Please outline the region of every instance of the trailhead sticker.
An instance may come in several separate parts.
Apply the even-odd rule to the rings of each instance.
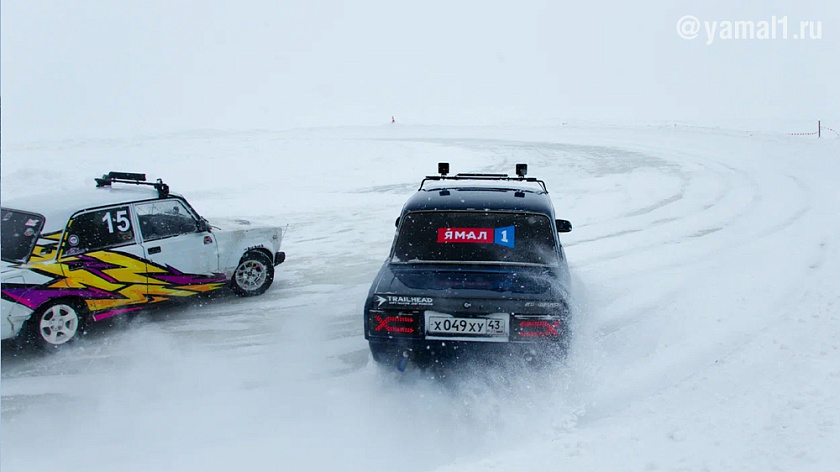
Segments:
[[[500,228],[438,228],[437,243],[466,243],[489,244],[495,244],[513,248],[515,247],[515,226],[508,226]]]
[[[433,306],[434,302],[434,299],[430,297],[404,296],[399,296],[387,295],[383,296],[379,295],[375,295],[375,301],[377,304],[377,308],[381,307],[385,304],[403,306],[412,306],[416,305],[423,306]]]

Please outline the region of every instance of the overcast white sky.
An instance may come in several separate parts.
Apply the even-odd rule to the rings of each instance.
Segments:
[[[840,117],[840,3],[835,0],[789,1],[581,1],[457,2],[357,1],[286,2],[259,0],[228,2],[207,0],[133,1],[110,0],[54,1],[4,0],[1,7],[0,76],[4,139],[86,135],[109,136],[200,128],[277,129],[301,126],[364,125],[386,123],[393,114],[403,124],[551,124],[571,119],[634,120],[810,119]],[[707,47],[704,36],[690,41],[677,36],[676,21],[686,14],[705,20],[770,20],[772,15],[788,17],[793,29],[802,20],[822,21],[822,40],[717,40]]]

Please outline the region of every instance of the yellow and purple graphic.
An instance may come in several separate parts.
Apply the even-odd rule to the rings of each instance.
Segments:
[[[71,297],[83,300],[93,315],[93,320],[99,320],[123,313],[141,309],[148,305],[216,290],[224,286],[228,280],[223,274],[201,275],[184,273],[171,266],[163,266],[127,253],[106,250],[65,257],[57,261],[49,261],[47,255],[54,255],[58,242],[51,234],[40,238],[28,263],[19,267],[49,278],[47,282],[39,284],[28,284],[2,283],[2,298],[22,305],[34,310],[53,299]],[[42,240],[48,241],[41,245]]]

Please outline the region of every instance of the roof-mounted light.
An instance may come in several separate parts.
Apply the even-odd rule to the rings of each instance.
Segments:
[[[459,173],[453,176],[448,175],[450,170],[449,163],[442,162],[438,164],[438,175],[425,177],[421,183],[419,190],[423,189],[424,184],[428,181],[461,180],[502,181],[524,181],[537,183],[545,193],[549,193],[543,181],[532,177],[526,177],[527,173],[527,164],[522,163],[516,164],[516,177],[509,176],[508,174],[468,173]]]
[[[142,173],[135,173],[111,171],[100,178],[95,178],[96,187],[101,187],[110,186],[114,183],[122,183],[153,186],[158,192],[159,198],[166,198],[169,194],[169,186],[159,179],[155,182],[150,182],[146,181],[146,174]]]

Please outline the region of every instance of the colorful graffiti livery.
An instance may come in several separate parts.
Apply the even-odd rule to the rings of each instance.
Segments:
[[[285,260],[285,253],[280,250],[282,231],[281,227],[253,224],[246,220],[220,220],[212,224],[195,211],[183,196],[173,193],[161,179],[147,181],[145,174],[113,171],[95,179],[95,188],[73,189],[71,199],[66,191],[4,200],[0,215],[2,285],[0,291],[0,340],[23,336],[24,341],[43,347],[57,347],[84,333],[84,324],[179,298],[190,297],[228,287],[238,296],[247,297],[263,294],[274,281],[274,268]]]
[[[186,297],[219,289],[228,282],[222,274],[205,275],[185,274],[170,266],[161,266],[133,255],[120,252],[103,250],[63,258],[59,261],[31,263],[21,266],[22,270],[27,269],[50,278],[49,282],[38,285],[7,283],[2,284],[2,297],[33,310],[52,299],[71,297],[83,300],[95,320],[138,309],[149,304],[162,302],[178,297]],[[36,260],[36,254],[46,249],[38,244],[33,252],[31,260]],[[46,248],[51,253],[53,248]]]

